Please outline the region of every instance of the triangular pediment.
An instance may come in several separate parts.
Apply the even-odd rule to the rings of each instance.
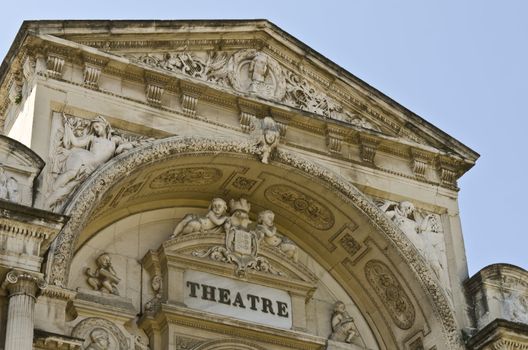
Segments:
[[[412,144],[416,144],[454,154],[473,163],[478,156],[475,152],[455,140],[326,58],[266,20],[181,20],[177,21],[54,21],[28,22],[28,26],[38,24],[41,34],[50,35],[96,49],[101,52],[124,58],[120,63],[106,63],[111,68],[126,69],[129,74],[140,73],[133,66],[147,67],[162,74],[181,76],[236,94],[273,102],[299,112],[334,121],[341,125],[357,130],[370,132]]]

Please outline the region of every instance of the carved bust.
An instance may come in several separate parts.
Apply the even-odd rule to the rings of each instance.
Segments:
[[[85,269],[88,276],[87,283],[95,290],[116,295],[120,295],[117,286],[121,280],[118,276],[112,265],[110,256],[106,253],[102,253],[96,260],[97,268],[95,272],[92,272],[90,268]]]
[[[91,341],[86,348],[86,350],[113,350],[114,347],[110,347],[110,341],[108,332],[103,329],[99,328],[95,328],[90,334],[90,341]]]

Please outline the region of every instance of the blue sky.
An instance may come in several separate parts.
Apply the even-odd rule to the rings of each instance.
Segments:
[[[3,4],[0,16],[0,56],[4,57],[23,20],[28,19],[157,19],[266,18],[349,71],[481,154],[476,166],[460,180],[460,207],[470,274],[491,263],[510,263],[528,269],[528,230],[523,222],[525,215],[524,198],[528,199],[527,178],[528,147],[525,143],[528,116],[521,104],[528,99],[528,0],[489,1],[483,0],[380,1],[374,0],[350,1],[208,1],[95,1],[41,1],[27,0],[18,2],[10,1]]]

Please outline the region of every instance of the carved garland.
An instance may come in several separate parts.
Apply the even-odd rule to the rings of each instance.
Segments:
[[[51,284],[62,286],[66,284],[69,264],[72,258],[78,232],[82,231],[97,206],[98,202],[112,185],[135,170],[146,164],[163,159],[176,158],[190,152],[212,153],[216,154],[220,152],[252,155],[256,156],[260,153],[253,143],[231,140],[181,137],[173,137],[156,141],[132,150],[118,159],[113,159],[93,173],[89,179],[74,194],[65,211],[71,218],[55,241],[50,253],[49,265],[51,269],[49,276]],[[460,348],[461,343],[454,315],[447,298],[431,270],[402,231],[387,219],[382,211],[349,182],[340,176],[309,161],[300,158],[284,150],[277,150],[275,157],[276,164],[293,167],[323,181],[328,186],[341,193],[344,200],[353,205],[367,216],[373,224],[393,242],[400,254],[416,274],[418,279],[429,295],[443,327],[447,339],[452,348]]]

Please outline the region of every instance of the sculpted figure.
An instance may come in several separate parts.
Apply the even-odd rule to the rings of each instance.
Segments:
[[[18,190],[18,183],[16,179],[7,175],[4,169],[0,165],[0,199],[8,200],[12,202],[19,203],[20,201],[20,196]]]
[[[268,164],[270,155],[272,151],[276,148],[279,142],[280,138],[280,133],[279,128],[276,122],[270,117],[265,117],[262,121],[261,126],[262,132],[259,140],[256,146],[260,148],[261,160],[263,164]]]
[[[442,278],[443,274],[444,266],[442,255],[444,251],[443,239],[438,234],[440,231],[437,221],[432,214],[422,215],[417,212],[414,205],[408,201],[403,201],[398,204],[386,203],[380,207],[390,219],[402,230],[415,246],[429,261],[437,277]]]
[[[199,232],[203,233],[209,231],[222,229],[224,224],[228,223],[227,208],[227,204],[222,198],[214,198],[210,204],[208,213],[204,217],[194,214],[187,214],[176,226],[170,238],[174,238],[181,234],[187,234]]]
[[[7,187],[8,199],[13,202],[18,203],[20,202],[20,197],[18,189],[18,183],[16,179],[12,177],[9,177],[7,181]]]
[[[359,334],[355,325],[353,318],[347,313],[344,302],[338,301],[334,305],[334,310],[331,319],[332,333],[329,338],[332,340],[349,343],[353,342],[354,338],[359,337]]]
[[[3,167],[0,167],[0,199],[8,200],[9,199],[8,194],[8,188],[7,186],[8,178]]]
[[[53,184],[51,190],[51,194],[46,201],[48,208],[55,209],[60,202],[97,168],[112,158],[114,155],[119,154],[134,147],[132,143],[124,141],[121,137],[113,135],[112,129],[110,125],[102,116],[98,116],[91,121],[87,135],[83,136],[76,136],[72,126],[65,117],[64,120],[64,135],[62,141],[64,149],[69,150],[62,166],[61,172]]]
[[[106,253],[102,253],[96,260],[97,268],[94,274],[89,267],[85,270],[88,277],[87,282],[94,290],[98,290],[106,293],[110,293],[115,295],[119,295],[119,290],[118,292],[117,286],[121,279],[117,275],[117,274],[112,265],[110,256]]]
[[[110,342],[109,335],[104,329],[98,328],[97,328],[90,333],[90,343],[87,347],[86,350],[111,350],[110,346]]]
[[[256,229],[259,235],[259,239],[264,241],[267,244],[271,246],[276,247],[286,254],[289,258],[296,262],[298,261],[298,249],[296,245],[287,238],[279,234],[274,224],[274,219],[275,215],[271,210],[266,210],[259,213],[258,220],[258,224]]]

